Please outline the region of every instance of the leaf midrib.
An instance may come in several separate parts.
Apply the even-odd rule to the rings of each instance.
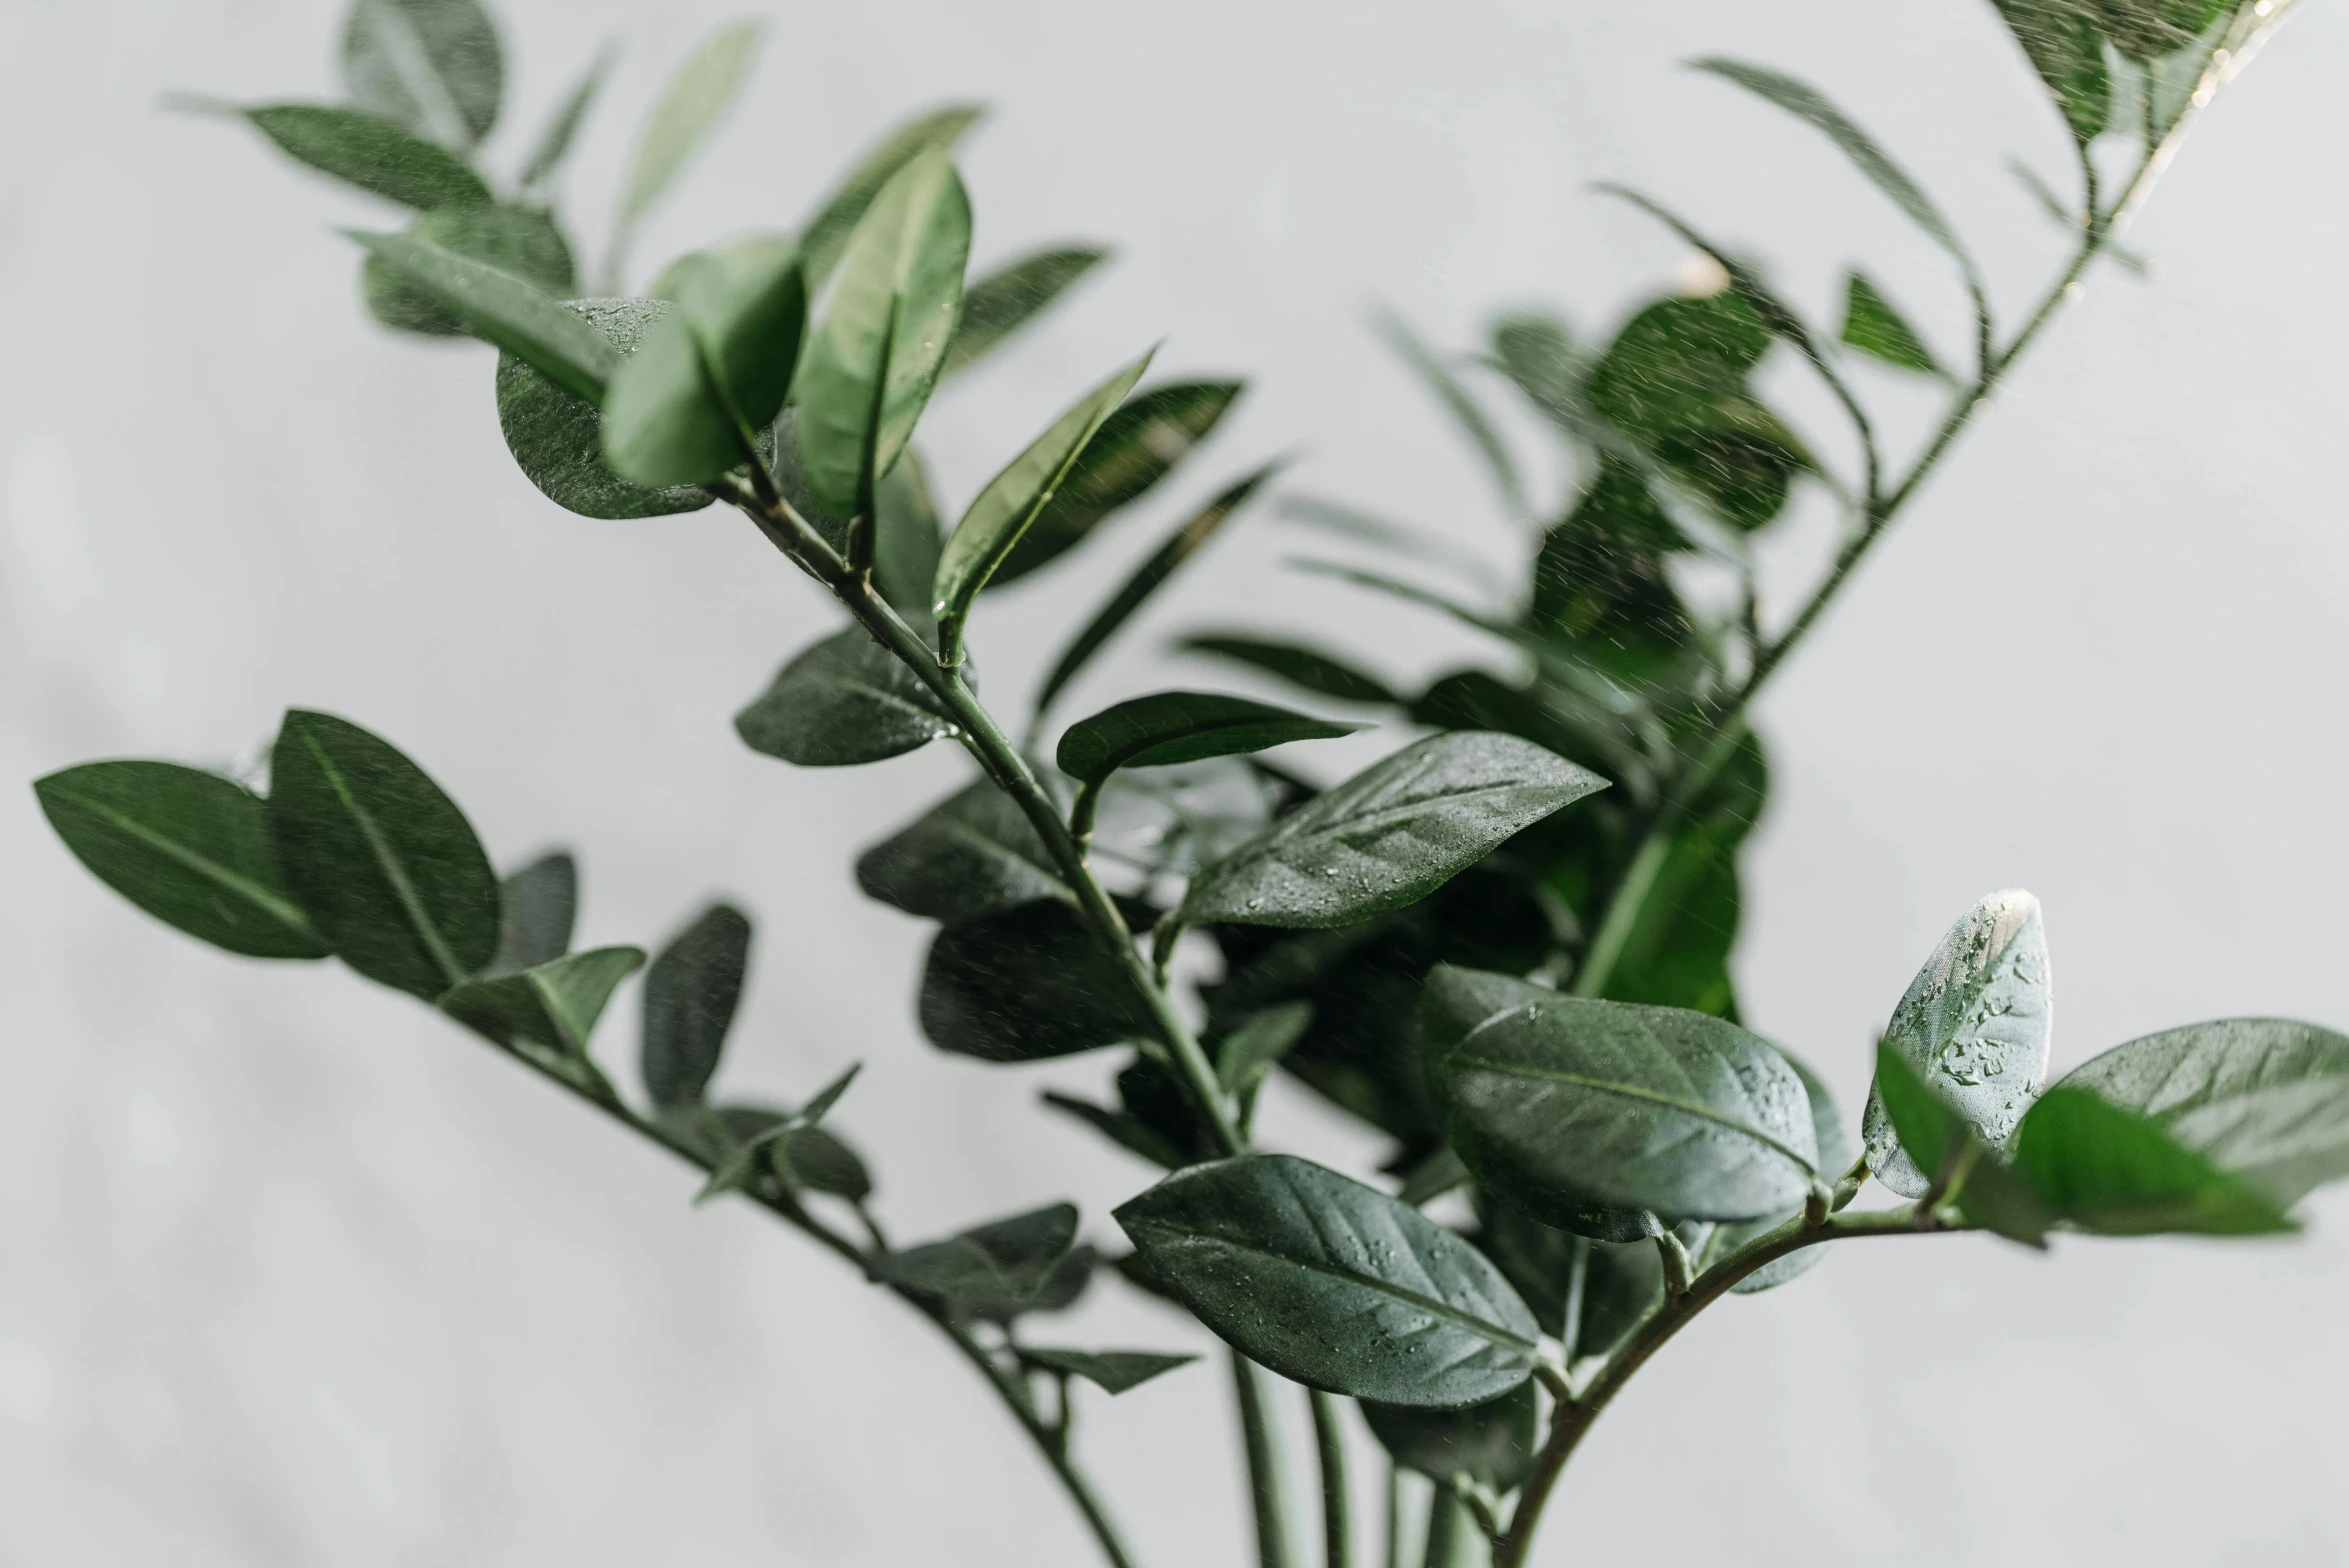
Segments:
[[[296,905],[229,868],[161,834],[136,819],[87,796],[71,797],[79,808],[98,817],[208,879],[225,890],[237,894],[292,931],[324,948],[325,944]]]
[[[1812,1177],[1818,1174],[1815,1162],[1805,1159],[1777,1139],[1755,1127],[1698,1102],[1688,1101],[1634,1084],[1504,1062],[1481,1056],[1455,1054],[1453,1060],[1459,1067],[1481,1067],[1497,1073],[1584,1088],[1656,1105],[1710,1122],[1740,1134],[1780,1154]]]
[[[344,776],[314,736],[305,730],[300,737],[342,804],[352,818],[432,961],[440,968],[450,989],[463,983],[468,976],[424,906],[404,864],[370,814],[351,791]]]

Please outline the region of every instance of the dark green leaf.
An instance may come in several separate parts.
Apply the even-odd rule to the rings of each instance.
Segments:
[[[1082,453],[1148,367],[1154,348],[1085,393],[980,492],[945,543],[932,591],[933,610],[940,620],[943,636],[967,614],[973,600],[1003,564],[1040,513],[1071,474]]]
[[[1097,946],[1073,908],[1047,900],[945,928],[930,948],[920,995],[920,1022],[925,1035],[941,1049],[993,1061],[1025,1061],[1064,1055],[1129,1040],[1157,1038],[1154,1023],[1121,968]]]
[[[910,447],[882,479],[877,494],[878,523],[875,546],[874,581],[888,603],[917,627],[927,629],[930,623],[930,592],[943,542],[940,522],[928,479],[917,452]]]
[[[2043,1249],[2048,1228],[2057,1217],[2034,1186],[2018,1178],[1996,1151],[1986,1147],[1958,1108],[1918,1072],[1903,1053],[1888,1040],[1879,1042],[1871,1108],[1880,1104],[1902,1147],[1915,1152],[1919,1166],[1945,1179],[1944,1199],[1954,1199],[1963,1217],[2016,1241]]]
[[[1224,490],[1181,526],[1140,566],[1096,616],[1081,630],[1056,662],[1036,698],[1036,711],[1041,715],[1091,659],[1176,570],[1198,551],[1273,473],[1278,465],[1267,465]]]
[[[1485,1202],[1477,1241],[1529,1303],[1545,1332],[1557,1337],[1565,1333],[1564,1312],[1580,1250],[1583,1287],[1579,1331],[1571,1360],[1610,1353],[1664,1297],[1664,1279],[1656,1242],[1633,1227],[1627,1239],[1618,1242],[1596,1239],[1547,1226],[1503,1203]]]
[[[1816,1139],[1803,1081],[1772,1046],[1728,1021],[1682,1010],[1570,997],[1528,986],[1511,992],[1490,977],[1444,968],[1429,976],[1423,1029],[1430,1070],[1443,1075],[1452,1143],[1484,1184],[1546,1223],[1572,1227],[1591,1204],[1649,1210],[1667,1219],[1752,1220],[1801,1204],[1818,1173]],[[1496,1002],[1505,1004],[1455,1038],[1453,1020]]]
[[[1588,367],[1564,322],[1553,316],[1528,314],[1505,318],[1493,326],[1491,340],[1495,363],[1542,415],[1578,443],[1589,442],[1596,429],[1595,421],[1583,403],[1580,384]]]
[[[1183,650],[1221,658],[1259,670],[1311,692],[1337,701],[1383,705],[1400,704],[1401,698],[1380,680],[1316,649],[1236,634],[1220,633],[1189,637],[1179,645]]]
[[[1606,999],[1681,1007],[1726,1017],[1733,1015],[1735,998],[1729,960],[1741,919],[1741,891],[1737,861],[1739,849],[1761,812],[1767,788],[1767,769],[1757,741],[1749,734],[1671,836],[1658,870],[1626,933],[1603,992]]]
[[[1447,1145],[1439,1147],[1410,1166],[1397,1193],[1398,1200],[1419,1209],[1436,1198],[1470,1184],[1473,1177],[1455,1152]]]
[[[806,296],[796,249],[789,241],[758,238],[689,256],[672,268],[664,284],[677,308],[650,330],[613,378],[604,403],[604,457],[614,471],[644,484],[689,484],[714,479],[743,463],[745,434],[770,425],[789,390],[805,327]]]
[[[1063,1203],[968,1230],[954,1237],[889,1254],[873,1265],[876,1273],[885,1280],[941,1298],[951,1305],[1023,1303],[1034,1298],[1073,1245],[1079,1215],[1075,1205]]]
[[[2014,1142],[2014,1172],[2067,1224],[2089,1232],[2114,1235],[2173,1233],[2236,1235],[2271,1233],[2295,1228],[2272,1195],[2179,1142],[2151,1118],[2113,1104],[2088,1089],[2056,1087],[2040,1097],[2023,1118]]]
[[[580,80],[549,119],[518,179],[523,192],[534,192],[549,183],[567,160],[588,110],[600,92],[614,58],[615,50],[609,46],[600,50]]]
[[[901,455],[932,392],[958,320],[970,233],[970,208],[961,180],[942,148],[916,155],[888,181],[856,227],[822,324],[809,345],[797,388],[800,463],[807,482],[823,508],[842,518],[871,512],[873,488]]]
[[[1327,928],[1351,924],[1424,897],[1524,827],[1606,786],[1600,778],[1522,739],[1488,732],[1456,731],[1423,739],[1317,797],[1193,879],[1180,912],[1184,921]]]
[[[1106,419],[1055,492],[989,582],[999,587],[1037,569],[1083,541],[1103,520],[1150,490],[1218,423],[1243,388],[1236,382],[1181,382],[1155,387],[1128,400]]]
[[[1570,514],[1545,535],[1533,568],[1533,592],[1525,619],[1527,626],[1564,641],[1609,675],[1632,683],[1651,683],[1685,655],[1694,639],[1691,618],[1665,567],[1665,558],[1687,544],[1636,467],[1613,454],[1605,454]]]
[[[735,907],[720,902],[706,909],[663,948],[647,973],[642,1000],[641,1073],[649,1098],[662,1108],[700,1102],[720,1060],[743,984],[752,929],[750,920]]]
[[[1251,1100],[1274,1065],[1296,1045],[1313,1019],[1312,1003],[1294,1000],[1259,1012],[1245,1019],[1221,1039],[1216,1058],[1217,1076],[1224,1090],[1245,1104]]]
[[[1092,1247],[1081,1242],[1062,1255],[1033,1294],[1022,1297],[967,1297],[961,1304],[962,1311],[970,1317],[1007,1327],[1016,1319],[1030,1315],[1062,1312],[1075,1304],[1088,1288],[1099,1257]]]
[[[798,1150],[805,1144],[817,1171],[853,1187],[862,1179],[866,1193],[871,1187],[852,1151],[822,1133],[818,1125],[861,1073],[862,1063],[852,1064],[795,1113],[779,1114],[752,1107],[727,1107],[701,1125],[714,1125],[723,1141],[707,1182],[693,1200],[696,1208],[730,1190],[747,1190],[761,1174],[773,1175],[790,1189],[803,1184]],[[822,1163],[833,1154],[845,1155],[852,1169]],[[861,1198],[863,1193],[849,1192],[841,1194]]]
[[[952,374],[981,358],[1033,319],[1096,265],[1106,259],[1108,251],[1089,247],[1061,247],[1043,250],[1013,261],[971,284],[964,297],[960,322],[940,375]]]
[[[503,84],[502,54],[492,20],[476,0],[355,0],[347,19],[341,47],[342,76],[353,105],[461,152],[479,143],[497,120]]]
[[[901,125],[870,150],[802,230],[802,247],[811,294],[821,288],[848,247],[850,237],[881,190],[908,163],[926,151],[950,151],[984,112],[979,106],[952,105],[924,114]]]
[[[853,625],[807,648],[786,664],[765,693],[735,716],[736,732],[752,750],[803,766],[837,766],[873,762],[906,753],[957,729],[932,692],[905,665],[858,626]]]
[[[268,844],[264,803],[241,785],[211,773],[164,762],[110,761],[80,765],[48,775],[34,785],[42,809],[63,842],[93,874],[149,914],[230,952],[266,958],[322,958],[329,952],[284,883]]]
[[[2231,11],[2240,0],[2094,0],[2094,8],[2104,36],[2124,55],[2141,62],[2156,61],[2189,48],[2220,14]]]
[[[1802,1081],[1808,1099],[1818,1151],[1817,1166],[1823,1177],[1831,1179],[1850,1168],[1857,1154],[1829,1089],[1813,1070],[1790,1052],[1781,1053]],[[1828,1249],[1820,1245],[1794,1251],[1761,1267],[1731,1288],[1738,1294],[1754,1294],[1782,1285],[1805,1273],[1823,1259]],[[1713,1255],[1725,1256],[1795,1216],[1801,1209],[1793,1209],[1748,1224],[1723,1226],[1713,1241]]]
[[[492,196],[477,174],[448,151],[372,114],[323,105],[279,104],[242,111],[248,120],[296,160],[396,203],[423,211],[453,205],[490,202]]]
[[[2074,139],[2084,145],[2105,128],[2112,106],[2111,84],[2092,6],[2082,0],[1992,0],[2048,90]]]
[[[560,385],[509,352],[501,355],[496,379],[500,428],[520,469],[540,491],[570,511],[584,516],[612,519],[647,517],[691,511],[711,504],[713,497],[701,485],[646,487],[617,475],[603,460],[602,416],[597,404]],[[581,317],[615,349],[614,366],[636,351],[646,332],[674,308],[664,300],[581,300],[560,307]]]
[[[757,53],[764,29],[757,21],[739,21],[718,30],[672,76],[642,128],[621,193],[607,274],[610,286],[618,288],[620,265],[636,230],[652,207],[663,197],[731,109]]]
[[[1484,458],[1512,515],[1523,515],[1529,510],[1521,481],[1506,446],[1485,412],[1439,357],[1425,345],[1400,317],[1384,309],[1372,316],[1375,329],[1422,380],[1457,421]]]
[[[424,215],[407,231],[408,236],[515,276],[559,300],[576,292],[573,259],[563,234],[548,214],[530,209],[477,203],[437,209]],[[362,288],[367,309],[378,321],[394,329],[435,336],[456,336],[468,333],[468,326],[385,262],[370,256],[363,265]]]
[[[794,1128],[777,1145],[782,1174],[788,1185],[861,1203],[871,1196],[875,1184],[861,1156],[835,1133],[821,1125]]]
[[[1887,1027],[1885,1038],[1993,1149],[2004,1146],[2045,1077],[2050,1045],[2051,1006],[2048,955],[2040,906],[2031,893],[2012,889],[1987,895],[1950,929],[1912,982]],[[1888,1188],[1904,1197],[1919,1198],[1929,1182],[1931,1166],[1904,1153],[1881,1106],[1873,1097],[1864,1115],[1862,1135],[1871,1169]]]
[[[339,717],[297,709],[286,713],[271,758],[272,791],[265,813],[270,842],[284,881],[322,940],[356,973],[431,1001],[486,967],[497,954],[501,925],[500,885],[462,811],[412,762],[379,738]]]
[[[351,231],[350,236],[381,262],[464,324],[467,330],[524,361],[564,389],[599,406],[608,380],[620,362],[620,353],[584,314],[552,299],[531,282],[411,236]]]
[[[910,826],[866,852],[856,863],[858,885],[867,895],[912,914],[953,924],[1040,900],[1075,901],[1022,808],[992,782],[981,779],[940,803]]]
[[[451,989],[438,1000],[442,1010],[482,1035],[505,1045],[531,1044],[571,1055],[582,1055],[613,990],[645,961],[642,949],[616,945],[565,956],[520,973],[470,981]]]
[[[1189,1168],[1118,1208],[1116,1217],[1152,1269],[1210,1329],[1271,1370],[1296,1381],[1350,1396],[1421,1408],[1455,1407],[1490,1400],[1524,1383],[1539,1355],[1534,1318],[1493,1265],[1465,1241],[1391,1197],[1306,1161],[1285,1155],[1251,1155]]]
[[[1126,1392],[1156,1377],[1199,1359],[1196,1355],[1133,1351],[1087,1352],[1022,1345],[1018,1352],[1023,1361],[1052,1371],[1081,1377],[1096,1384],[1114,1396]]]
[[[1112,1109],[1051,1090],[1040,1096],[1045,1105],[1090,1126],[1117,1145],[1147,1161],[1171,1171],[1191,1162],[1185,1152],[1140,1116],[1130,1111]]]
[[[1249,753],[1292,742],[1340,737],[1360,730],[1360,725],[1331,723],[1239,697],[1195,692],[1161,692],[1119,703],[1071,726],[1059,741],[1055,762],[1063,772],[1085,782],[1098,782],[1117,769],[1154,767]]]
[[[1447,1486],[1460,1475],[1503,1494],[1515,1490],[1528,1475],[1537,1445],[1537,1401],[1530,1381],[1492,1401],[1453,1410],[1431,1410],[1363,1401],[1362,1410],[1369,1428],[1396,1463]]]
[[[1845,344],[1897,368],[1943,378],[1947,376],[1921,338],[1863,274],[1853,270],[1848,276],[1845,313],[1840,335]]]
[[[2349,1175],[2349,1038],[2314,1025],[2278,1019],[2234,1019],[2191,1025],[2138,1039],[2109,1050],[2062,1078],[2060,1086],[2095,1092],[2107,1101],[2151,1118],[2177,1142],[2288,1205],[2318,1186]]]
[[[488,969],[491,974],[516,974],[554,961],[569,952],[578,901],[578,874],[575,859],[567,852],[554,852],[532,862],[501,881],[501,933],[497,953]]]

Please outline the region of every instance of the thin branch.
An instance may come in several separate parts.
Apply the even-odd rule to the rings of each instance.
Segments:
[[[1326,1568],[1351,1568],[1351,1505],[1343,1442],[1342,1407],[1336,1396],[1317,1388],[1308,1391],[1316,1448],[1322,1498]]]

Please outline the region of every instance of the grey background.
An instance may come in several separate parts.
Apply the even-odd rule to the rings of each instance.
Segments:
[[[763,920],[730,1083],[788,1097],[866,1059],[844,1120],[878,1160],[888,1215],[909,1236],[1073,1194],[1093,1227],[1147,1173],[1031,1108],[1041,1085],[1097,1086],[1106,1063],[989,1071],[922,1046],[907,1003],[923,930],[853,894],[850,855],[962,776],[945,748],[853,775],[789,771],[736,745],[728,714],[834,616],[737,520],[589,523],[540,500],[502,452],[481,353],[392,341],[356,317],[352,252],[329,226],[386,215],[286,165],[234,126],[157,113],[167,88],[253,99],[325,95],[335,10],[306,3],[17,0],[0,9],[0,593],[0,780],[112,753],[248,763],[289,702],[347,712],[420,757],[465,804],[501,861],[562,841],[586,861],[585,939],[653,939],[714,889],[744,897]],[[330,968],[227,962],[129,910],[68,860],[16,783],[0,831],[0,1564],[1017,1564],[1084,1561],[1087,1548],[1039,1466],[928,1332],[798,1240],[735,1206],[690,1211],[687,1172],[621,1139],[412,1004]],[[1021,348],[944,396],[924,439],[956,504],[1078,387],[1163,333],[1162,372],[1245,371],[1257,390],[1180,483],[1053,588],[1003,595],[976,630],[996,690],[1020,692],[1067,625],[1183,505],[1274,450],[1301,448],[1298,484],[1404,517],[1497,565],[1521,554],[1472,458],[1362,325],[1382,299],[1453,343],[1506,303],[1553,301],[1594,332],[1684,260],[1668,236],[1582,187],[1624,177],[1770,258],[1790,294],[1826,318],[1841,265],[1860,256],[1945,346],[1962,342],[1957,296],[1936,256],[1817,139],[1675,61],[1715,49],[1792,67],[1826,85],[1907,159],[1978,245],[2010,317],[2054,264],[2060,239],[1999,166],[2013,152],[2061,175],[2061,133],[1987,7],[1970,0],[1196,4],[867,2],[777,9],[753,96],[639,250],[647,265],[720,231],[792,222],[858,147],[905,110],[954,96],[999,106],[966,154],[984,261],[1062,234],[1113,239],[1121,260]],[[2059,1068],[2151,1027],[2244,1011],[2344,1022],[2339,602],[2349,568],[2339,483],[2344,12],[2311,4],[2208,118],[2134,235],[2161,277],[2098,275],[1763,705],[1778,768],[1738,963],[1752,1022],[1817,1060],[1856,1106],[1874,1027],[1945,925],[1986,889],[2021,883],[2044,897],[2062,992]],[[1559,1499],[1545,1563],[2342,1562],[2349,1207],[2336,1197],[2291,1244],[2067,1243],[2045,1260],[1980,1239],[1854,1247],[1797,1286],[1711,1314],[1611,1413]],[[1263,516],[1227,536],[1075,698],[1105,700],[1161,677],[1166,636],[1209,619],[1304,622],[1398,678],[1493,654],[1423,616],[1276,568],[1318,539]],[[1221,1375],[1205,1366],[1083,1413],[1086,1443],[1152,1564],[1237,1561],[1243,1546]],[[634,112],[692,39],[733,12],[712,0],[509,0],[505,162],[603,37],[628,46],[565,203],[598,234]],[[1196,1346],[1198,1333],[1103,1289],[1065,1341]],[[1368,1152],[1298,1093],[1276,1094],[1269,1136],[1340,1161]],[[1782,605],[1825,546],[1812,515],[1774,556]],[[1921,393],[1871,382],[1904,439],[1928,417]],[[604,1044],[633,1041],[627,992]]]

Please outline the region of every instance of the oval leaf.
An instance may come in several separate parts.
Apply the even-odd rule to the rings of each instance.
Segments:
[[[1166,1179],[1114,1212],[1151,1271],[1214,1332],[1277,1374],[1336,1393],[1421,1408],[1457,1407],[1496,1398],[1525,1383],[1539,1355],[1534,1317],[1492,1263],[1466,1241],[1384,1194],[1292,1155],[1250,1155],[1191,1168]]]
[[[719,1063],[743,985],[752,928],[749,919],[737,909],[721,902],[704,911],[659,953],[647,975],[642,998],[641,1072],[646,1092],[656,1106],[667,1108],[700,1102]]]
[[[1370,1430],[1396,1463],[1446,1486],[1461,1475],[1503,1494],[1516,1489],[1528,1475],[1537,1445],[1537,1402],[1531,1382],[1493,1400],[1454,1410],[1431,1410],[1363,1401],[1362,1411]]]
[[[953,924],[1045,899],[1074,904],[1074,895],[1059,875],[1046,848],[1021,808],[994,783],[982,779],[943,801],[910,826],[864,853],[855,866],[859,886],[867,895],[912,914]]]
[[[764,35],[760,22],[748,20],[727,25],[707,39],[671,78],[643,126],[621,194],[607,275],[615,282],[629,242],[645,215],[667,192],[733,106]]]
[[[520,358],[575,395],[600,406],[608,379],[620,360],[611,342],[579,313],[554,300],[529,281],[413,236],[345,231],[377,260],[403,277],[416,290],[439,304],[476,336]]]
[[[593,518],[626,519],[682,513],[710,505],[715,498],[699,485],[647,487],[614,473],[603,457],[603,418],[596,403],[557,383],[511,352],[501,354],[496,383],[499,422],[509,450],[526,477],[544,494],[569,511]],[[645,334],[674,309],[666,300],[577,300],[560,307],[583,318],[615,351],[615,366],[636,352]]]
[[[805,324],[805,290],[796,250],[787,240],[751,239],[685,258],[664,278],[663,289],[677,308],[646,333],[641,348],[615,373],[603,405],[603,454],[614,471],[645,485],[684,485],[713,480],[745,462],[745,432],[766,428],[780,410],[795,368]]]
[[[939,1298],[963,1310],[1018,1308],[1036,1299],[1059,1264],[1072,1252],[1079,1214],[1074,1204],[1063,1203],[970,1229],[954,1237],[889,1254],[875,1262],[874,1271],[880,1278]]]
[[[243,111],[247,119],[296,160],[390,201],[422,211],[453,205],[490,202],[492,196],[477,174],[446,150],[372,114],[322,105],[280,104]]]
[[[1383,682],[1317,649],[1237,634],[1210,634],[1187,637],[1180,645],[1182,650],[1222,659],[1261,671],[1302,689],[1336,701],[1382,705],[1398,705],[1403,699]]]
[[[2115,1235],[2178,1233],[2225,1235],[2265,1234],[2295,1229],[2273,1196],[2182,1144],[2152,1119],[2118,1106],[2085,1089],[2057,1087],[2040,1097],[2023,1119],[2015,1137],[2014,1172],[2065,1223],[2088,1232]]]
[[[1832,1179],[1852,1165],[1857,1153],[1830,1090],[1814,1071],[1791,1052],[1780,1052],[1802,1081],[1808,1099],[1818,1153],[1816,1165],[1824,1178]],[[1735,1294],[1754,1294],[1778,1287],[1802,1275],[1824,1258],[1829,1248],[1816,1246],[1800,1249],[1763,1266],[1731,1287]],[[1799,1206],[1758,1221],[1723,1227],[1711,1245],[1712,1256],[1726,1256],[1801,1212]]]
[[[493,22],[477,0],[356,0],[346,21],[341,50],[342,78],[355,106],[398,123],[442,145],[463,151],[479,143],[497,121],[503,85],[503,57]]]
[[[1124,1041],[1157,1038],[1156,1025],[1120,967],[1096,945],[1075,910],[1056,902],[1039,902],[944,929],[930,948],[921,988],[918,1015],[925,1036],[942,1049],[991,1061],[1026,1061],[1066,1055]]]
[[[926,685],[860,627],[852,626],[817,643],[787,663],[766,692],[735,716],[736,732],[752,750],[803,766],[842,766],[878,761],[912,751],[936,738],[956,733],[956,726]]]
[[[1324,721],[1243,698],[1207,693],[1161,692],[1123,702],[1070,726],[1059,742],[1055,760],[1060,770],[1084,782],[1097,782],[1118,769],[1163,766],[1253,752],[1297,741],[1342,737],[1364,726]]]
[[[454,988],[438,1000],[443,1011],[488,1038],[506,1045],[533,1044],[574,1056],[584,1055],[594,1028],[618,984],[645,963],[643,950],[628,946],[613,946],[565,956],[521,973],[471,981]]]
[[[499,205],[468,204],[429,212],[407,231],[409,236],[524,279],[556,300],[576,293],[574,262],[565,237],[549,215],[537,210]],[[433,336],[465,335],[469,327],[389,265],[371,256],[363,265],[362,290],[367,309],[380,323],[398,330]]]
[[[1011,262],[970,285],[965,295],[958,327],[940,374],[949,375],[976,361],[1014,334],[1108,256],[1105,250],[1087,247],[1063,247],[1041,251]]]
[[[950,105],[919,116],[895,128],[866,154],[801,231],[810,293],[822,287],[848,247],[853,232],[883,188],[910,161],[927,151],[949,152],[985,112],[976,105]]]
[[[1423,898],[1519,831],[1607,784],[1603,779],[1527,741],[1496,733],[1458,730],[1418,742],[1308,802],[1192,880],[1179,914],[1186,921],[1325,928],[1351,924]]]
[[[491,974],[516,974],[551,962],[569,952],[578,899],[578,877],[575,859],[567,852],[549,853],[501,881],[501,933],[498,951],[490,966]]]

